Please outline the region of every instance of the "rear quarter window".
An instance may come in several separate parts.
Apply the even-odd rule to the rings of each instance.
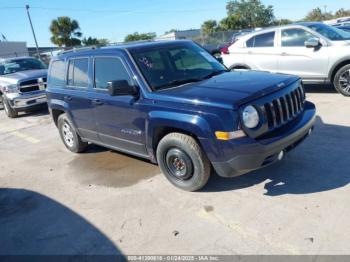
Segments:
[[[269,32],[267,33],[266,33],[254,36],[247,41],[246,43],[246,47],[250,48],[267,47],[273,47],[274,45],[275,32]]]
[[[55,60],[57,61],[53,61],[51,64],[48,80],[48,84],[51,86],[64,86],[65,84],[65,62],[61,60]]]

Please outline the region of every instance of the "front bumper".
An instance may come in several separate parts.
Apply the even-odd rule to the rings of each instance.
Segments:
[[[257,141],[258,140],[252,140],[252,142],[243,144],[237,148],[238,153],[228,160],[223,162],[211,162],[217,174],[223,177],[235,177],[266,166],[278,161],[278,156],[281,151],[288,152],[300,143],[310,134],[314,124],[316,116],[316,110],[314,104],[306,102],[305,110],[301,116],[297,119],[295,123],[286,130],[271,137]]]
[[[44,105],[47,103],[46,93],[44,92],[38,92],[32,93],[14,93],[6,94],[6,98],[10,103],[11,107],[17,112],[30,110]]]

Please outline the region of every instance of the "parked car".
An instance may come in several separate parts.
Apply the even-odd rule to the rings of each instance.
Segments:
[[[261,28],[256,28],[254,29],[244,29],[240,30],[232,35],[230,42],[220,48],[220,53],[226,54],[230,53],[229,52],[228,48],[242,37],[247,34],[251,33],[255,31],[261,30]]]
[[[350,33],[350,23],[349,25],[345,25],[335,26],[336,28],[346,31]]]
[[[203,48],[211,54],[215,56],[216,55],[220,55],[221,53],[221,49],[228,45],[228,43],[223,43],[219,44],[206,44],[202,45]]]
[[[350,63],[350,33],[341,30],[322,23],[310,22],[285,26],[269,28],[244,36],[228,48],[228,53],[222,53],[222,58],[225,65],[229,68],[234,70],[239,69],[248,69],[284,73],[297,75],[302,78],[304,83],[315,83],[319,84],[328,83],[333,83],[337,91],[346,96],[350,96],[350,81],[349,77]]]
[[[158,164],[168,180],[177,187],[190,191],[198,190],[206,184],[213,168],[220,176],[228,177],[237,176],[268,165],[282,159],[285,153],[293,148],[306,138],[313,128],[315,117],[315,105],[306,101],[303,86],[299,77],[287,75],[258,72],[230,72],[206,51],[198,45],[190,41],[157,42],[135,43],[112,47],[66,52],[53,59],[49,67],[47,96],[49,109],[64,144],[72,152],[83,152],[90,142],[143,158]]]
[[[46,97],[45,93],[47,73],[47,67],[39,60],[28,57],[15,58],[5,59],[0,61],[0,102],[3,106],[5,112],[8,117],[13,118],[17,117],[19,112],[33,110],[46,104]]]

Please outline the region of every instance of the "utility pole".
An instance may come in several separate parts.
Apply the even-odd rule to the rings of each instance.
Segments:
[[[38,55],[38,59],[40,59],[40,54],[38,45],[34,30],[31,19],[29,11],[29,5],[26,5],[26,9],[27,13],[31,28],[35,42],[37,54]]]

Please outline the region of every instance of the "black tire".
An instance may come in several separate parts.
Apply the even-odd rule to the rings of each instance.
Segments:
[[[80,153],[84,151],[88,145],[88,143],[83,141],[82,140],[75,130],[73,125],[69,119],[66,114],[61,114],[58,119],[58,129],[62,140],[67,149],[75,153]]]
[[[3,100],[3,96],[1,92],[0,93],[0,109],[4,109]]]
[[[350,64],[348,64],[339,69],[335,75],[333,83],[334,85],[336,90],[340,93],[345,96],[350,96]]]
[[[18,117],[18,112],[17,112],[12,108],[10,104],[5,97],[3,97],[3,101],[4,111],[6,115],[10,118],[14,118]]]
[[[211,165],[206,155],[193,137],[179,133],[170,133],[161,139],[157,147],[157,160],[161,170],[165,176],[172,184],[181,189],[187,191],[197,191],[206,185],[211,173]]]

